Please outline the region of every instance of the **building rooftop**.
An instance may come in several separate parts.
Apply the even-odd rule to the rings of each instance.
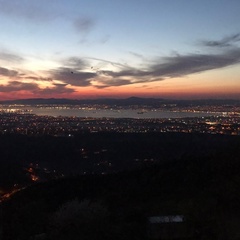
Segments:
[[[153,224],[154,223],[179,223],[184,222],[184,216],[182,215],[169,215],[167,216],[156,216],[150,217],[149,216],[148,221]]]

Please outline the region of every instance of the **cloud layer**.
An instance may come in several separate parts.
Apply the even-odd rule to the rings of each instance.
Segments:
[[[0,66],[0,76],[5,80],[5,84],[0,85],[0,92],[9,92],[22,90],[29,91],[38,94],[52,94],[56,93],[60,94],[71,93],[75,92],[78,87],[92,87],[100,89],[110,87],[129,85],[140,83],[145,84],[152,82],[166,80],[170,78],[183,77],[188,75],[216,69],[219,69],[240,63],[240,49],[237,44],[240,40],[240,33],[223,38],[218,41],[202,41],[202,45],[212,48],[215,51],[199,54],[194,53],[186,54],[177,54],[166,57],[160,57],[150,62],[145,62],[141,63],[141,67],[133,67],[123,64],[97,58],[84,58],[73,56],[63,60],[60,63],[60,67],[47,70],[43,76],[25,73],[15,69],[10,69],[4,66]],[[15,62],[25,60],[16,54],[0,53],[0,55],[3,59]],[[97,63],[98,67],[94,67],[93,62]],[[86,29],[88,29],[88,23],[86,23]],[[46,82],[45,86],[42,82]]]
[[[210,70],[218,69],[233,65],[240,63],[240,48],[236,47],[217,54],[200,54],[178,55],[172,56],[170,57],[160,58],[149,64],[147,62],[145,69],[131,68],[127,67],[118,71],[101,70],[99,73],[111,79],[104,81],[100,87],[119,86],[128,84],[141,83],[145,83],[155,81],[161,81],[165,79],[178,77],[182,77],[191,74],[198,73]]]

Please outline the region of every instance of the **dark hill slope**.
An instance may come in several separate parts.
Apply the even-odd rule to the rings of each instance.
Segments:
[[[181,214],[185,215],[188,222],[194,229],[199,239],[238,239],[240,235],[238,224],[240,220],[240,179],[239,175],[240,169],[239,148],[232,144],[229,148],[221,149],[210,156],[201,157],[183,156],[178,160],[166,161],[137,170],[102,176],[96,175],[82,176],[44,183],[40,183],[18,193],[9,201],[4,203],[3,210],[5,239],[28,239],[32,236],[41,233],[45,233],[45,239],[146,239],[146,216],[158,215]],[[74,215],[71,211],[71,207],[75,207],[78,214]],[[67,217],[68,223],[61,224]],[[84,199],[88,201],[87,205],[83,203]],[[64,207],[59,210],[60,205]]]
[[[112,173],[131,169],[135,169],[150,164],[183,159],[187,157],[203,159],[212,156],[221,156],[225,154],[229,158],[240,155],[240,136],[209,135],[199,134],[167,133],[148,133],[144,134],[130,133],[123,134],[113,133],[97,133],[93,134],[80,134],[70,138],[66,137],[41,136],[37,137],[33,136],[17,135],[0,135],[0,150],[1,154],[0,161],[0,188],[10,188],[16,183],[27,185],[31,179],[26,174],[25,170],[31,163],[39,165],[41,169],[46,168],[68,175],[88,173]]]

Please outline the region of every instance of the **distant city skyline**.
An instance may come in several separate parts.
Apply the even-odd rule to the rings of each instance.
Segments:
[[[1,29],[0,50],[0,100],[35,98],[68,98],[72,99],[97,98],[126,98],[131,96],[176,99],[240,99],[240,0],[205,0],[201,1],[179,0],[131,0],[127,1],[93,0],[84,1],[71,0],[67,1],[61,0],[46,1],[28,0],[0,0],[0,25]]]

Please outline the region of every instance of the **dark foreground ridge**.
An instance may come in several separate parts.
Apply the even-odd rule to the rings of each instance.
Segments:
[[[141,154],[154,152],[158,148],[162,154],[164,160],[151,163],[142,164],[127,171],[125,167],[117,173],[74,176],[46,182],[40,182],[17,193],[10,199],[2,203],[2,215],[3,239],[75,239],[153,239],[152,229],[148,220],[151,216],[160,216],[160,221],[165,216],[177,216],[177,220],[184,216],[185,226],[179,236],[173,235],[178,239],[239,239],[240,235],[239,225],[240,207],[239,179],[240,163],[239,159],[240,153],[240,137],[185,134],[160,134],[154,135],[148,134],[118,135],[100,134],[85,136],[80,142],[88,139],[94,145],[113,147],[117,144],[122,152],[121,156],[115,155],[111,156],[123,161],[126,153],[123,149],[128,148],[133,155],[137,152],[137,148],[141,147]],[[169,223],[160,226],[166,233],[160,236],[164,239],[171,239],[171,233],[176,228]],[[121,140],[124,145],[120,145]]]
[[[159,163],[178,160],[188,157],[203,159],[207,157],[216,155],[220,156],[225,155],[230,158],[232,156],[239,156],[240,136],[201,134],[169,133],[115,133],[109,132],[87,133],[89,132],[67,137],[58,137],[46,135],[32,136],[17,134],[12,134],[0,135],[0,149],[1,153],[0,164],[0,189],[12,190],[17,185],[21,187],[31,184],[33,182],[44,181],[71,175],[107,174],[134,169]]]

